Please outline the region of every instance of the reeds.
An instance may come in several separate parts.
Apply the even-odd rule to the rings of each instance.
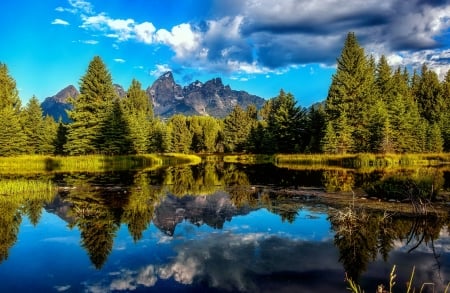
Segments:
[[[32,155],[12,157],[0,157],[0,174],[27,174],[51,172],[97,172],[142,169],[153,167],[160,167],[164,165],[175,164],[197,164],[201,162],[201,158],[195,155],[173,154],[147,154],[143,155],[112,156],[96,155],[72,156],[48,156]]]
[[[17,179],[0,179],[0,195],[1,199],[12,202],[21,203],[25,200],[30,199],[36,199],[41,200],[46,202],[50,202],[55,195],[57,190],[56,185],[49,180],[30,179],[22,178]]]
[[[389,287],[387,290],[383,284],[379,284],[375,292],[378,293],[393,293],[393,289],[396,283],[396,276],[397,278],[396,269],[396,265],[394,265],[391,271],[389,278]],[[356,282],[346,277],[346,280],[348,285],[347,289],[351,292],[356,293],[361,293],[365,292],[361,288]],[[415,267],[413,267],[409,280],[407,283],[406,293],[416,292],[416,290],[413,286],[413,281],[415,273]],[[434,291],[435,284],[430,282],[426,282],[421,285],[419,293],[423,292],[426,286],[430,286],[433,287],[433,293]],[[443,292],[444,293],[448,293],[450,286],[450,282],[449,282]]]

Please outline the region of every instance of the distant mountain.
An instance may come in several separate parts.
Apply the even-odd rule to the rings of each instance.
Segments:
[[[47,115],[53,116],[56,121],[59,121],[60,117],[64,123],[69,122],[69,119],[65,110],[69,110],[73,107],[68,102],[68,98],[71,97],[76,98],[79,94],[78,90],[72,85],[70,85],[65,88],[52,97],[48,97],[43,101],[41,105],[43,112],[44,116]]]
[[[147,93],[152,99],[155,114],[164,117],[169,117],[175,114],[194,115],[207,115],[217,117],[223,117],[230,113],[235,106],[238,105],[245,109],[248,105],[253,104],[258,108],[262,107],[265,101],[263,98],[241,91],[232,90],[228,85],[225,86],[220,78],[215,78],[204,83],[196,81],[183,88],[174,81],[172,72],[167,72],[157,79],[152,86],[147,89]]]
[[[155,81],[146,91],[153,105],[155,115],[159,116],[163,118],[168,118],[175,114],[192,115],[206,115],[221,118],[229,114],[237,104],[244,109],[249,105],[254,104],[259,109],[265,102],[264,98],[242,91],[232,90],[229,85],[223,85],[221,78],[215,78],[204,83],[196,81],[187,86],[183,87],[175,82],[173,76],[172,72],[166,72]],[[63,122],[69,122],[66,111],[72,109],[67,100],[69,96],[75,98],[79,95],[78,91],[72,84],[59,92],[54,96],[46,98],[41,105],[45,116],[50,115],[54,117],[57,122],[61,116]],[[117,95],[122,98],[126,96],[126,91],[119,84],[114,84]]]

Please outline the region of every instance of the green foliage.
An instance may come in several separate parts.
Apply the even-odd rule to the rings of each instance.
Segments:
[[[230,114],[224,118],[223,125],[223,138],[226,151],[233,152],[240,152],[247,151],[249,145],[247,145],[252,127],[257,123],[254,116],[253,109],[248,112],[244,111],[239,105],[235,106]]]
[[[193,134],[189,131],[188,120],[185,116],[181,115],[175,115],[168,121],[168,127],[171,134],[171,151],[174,152],[185,153],[189,153],[192,142]]]
[[[19,116],[15,110],[12,106],[7,106],[0,109],[0,156],[11,156],[25,153],[27,149],[27,138],[23,130]]]
[[[16,87],[16,83],[14,79],[9,75],[8,69],[6,65],[0,62],[0,110],[5,108],[12,107],[17,113],[20,109],[21,105],[20,99],[18,95],[18,91]]]
[[[267,128],[269,139],[269,144],[272,146],[273,152],[290,153],[299,152],[305,144],[304,137],[306,125],[306,114],[304,110],[296,106],[296,102],[293,95],[285,92],[281,90],[278,96],[273,99],[271,103],[271,107],[267,119]]]
[[[111,118],[111,111],[114,99],[116,98],[111,76],[101,58],[97,56],[90,62],[86,74],[80,79],[80,94],[76,99],[72,99],[73,109],[67,113],[72,121],[68,126],[67,142],[65,145],[65,151],[71,155],[100,153],[100,149],[106,152],[110,152],[99,144],[109,140],[103,136],[101,131],[107,118]]]

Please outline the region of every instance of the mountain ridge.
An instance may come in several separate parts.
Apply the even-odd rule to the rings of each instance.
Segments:
[[[198,115],[222,118],[229,114],[237,104],[244,109],[252,103],[259,109],[265,103],[264,99],[258,96],[250,94],[245,91],[234,90],[228,85],[224,85],[220,76],[204,82],[197,80],[185,86],[181,86],[175,82],[172,72],[168,71],[163,74],[157,79],[145,90],[153,106],[155,115],[164,118],[169,118],[176,114],[182,114],[188,116]],[[56,95],[46,98],[41,104],[44,115],[51,115],[58,121],[61,116],[62,121],[66,123],[70,121],[65,110],[70,110],[72,107],[68,100],[69,96],[75,98],[79,95],[79,91],[72,85],[70,85],[60,91]],[[117,94],[121,98],[126,97],[126,92],[121,85],[113,84]]]

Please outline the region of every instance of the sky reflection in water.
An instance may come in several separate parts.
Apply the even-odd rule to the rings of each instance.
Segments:
[[[80,245],[80,232],[77,228],[67,229],[67,223],[54,214],[44,212],[39,223],[34,227],[25,216],[20,227],[17,243],[10,249],[9,258],[0,264],[0,292],[150,292],[206,292],[239,291],[256,292],[344,292],[346,287],[344,269],[339,260],[339,251],[333,244],[334,233],[328,220],[326,210],[319,212],[305,208],[300,210],[294,222],[283,222],[280,216],[263,209],[256,210],[244,215],[235,216],[224,224],[223,229],[214,229],[204,224],[198,226],[184,220],[177,225],[172,236],[163,233],[152,223],[145,232],[141,240],[134,242],[126,226],[122,224],[115,237],[113,249],[103,267],[98,270],[92,265],[86,252]],[[435,262],[429,247],[421,246],[410,254],[398,241],[387,262],[379,259],[370,264],[361,282],[371,288],[375,284],[386,281],[393,264],[400,263],[398,284],[399,288],[404,288],[402,283],[408,277],[412,267],[416,265],[416,278],[433,282],[439,278],[434,268]],[[448,281],[450,273],[450,237],[444,231],[441,238],[433,243],[440,256],[440,278]]]

